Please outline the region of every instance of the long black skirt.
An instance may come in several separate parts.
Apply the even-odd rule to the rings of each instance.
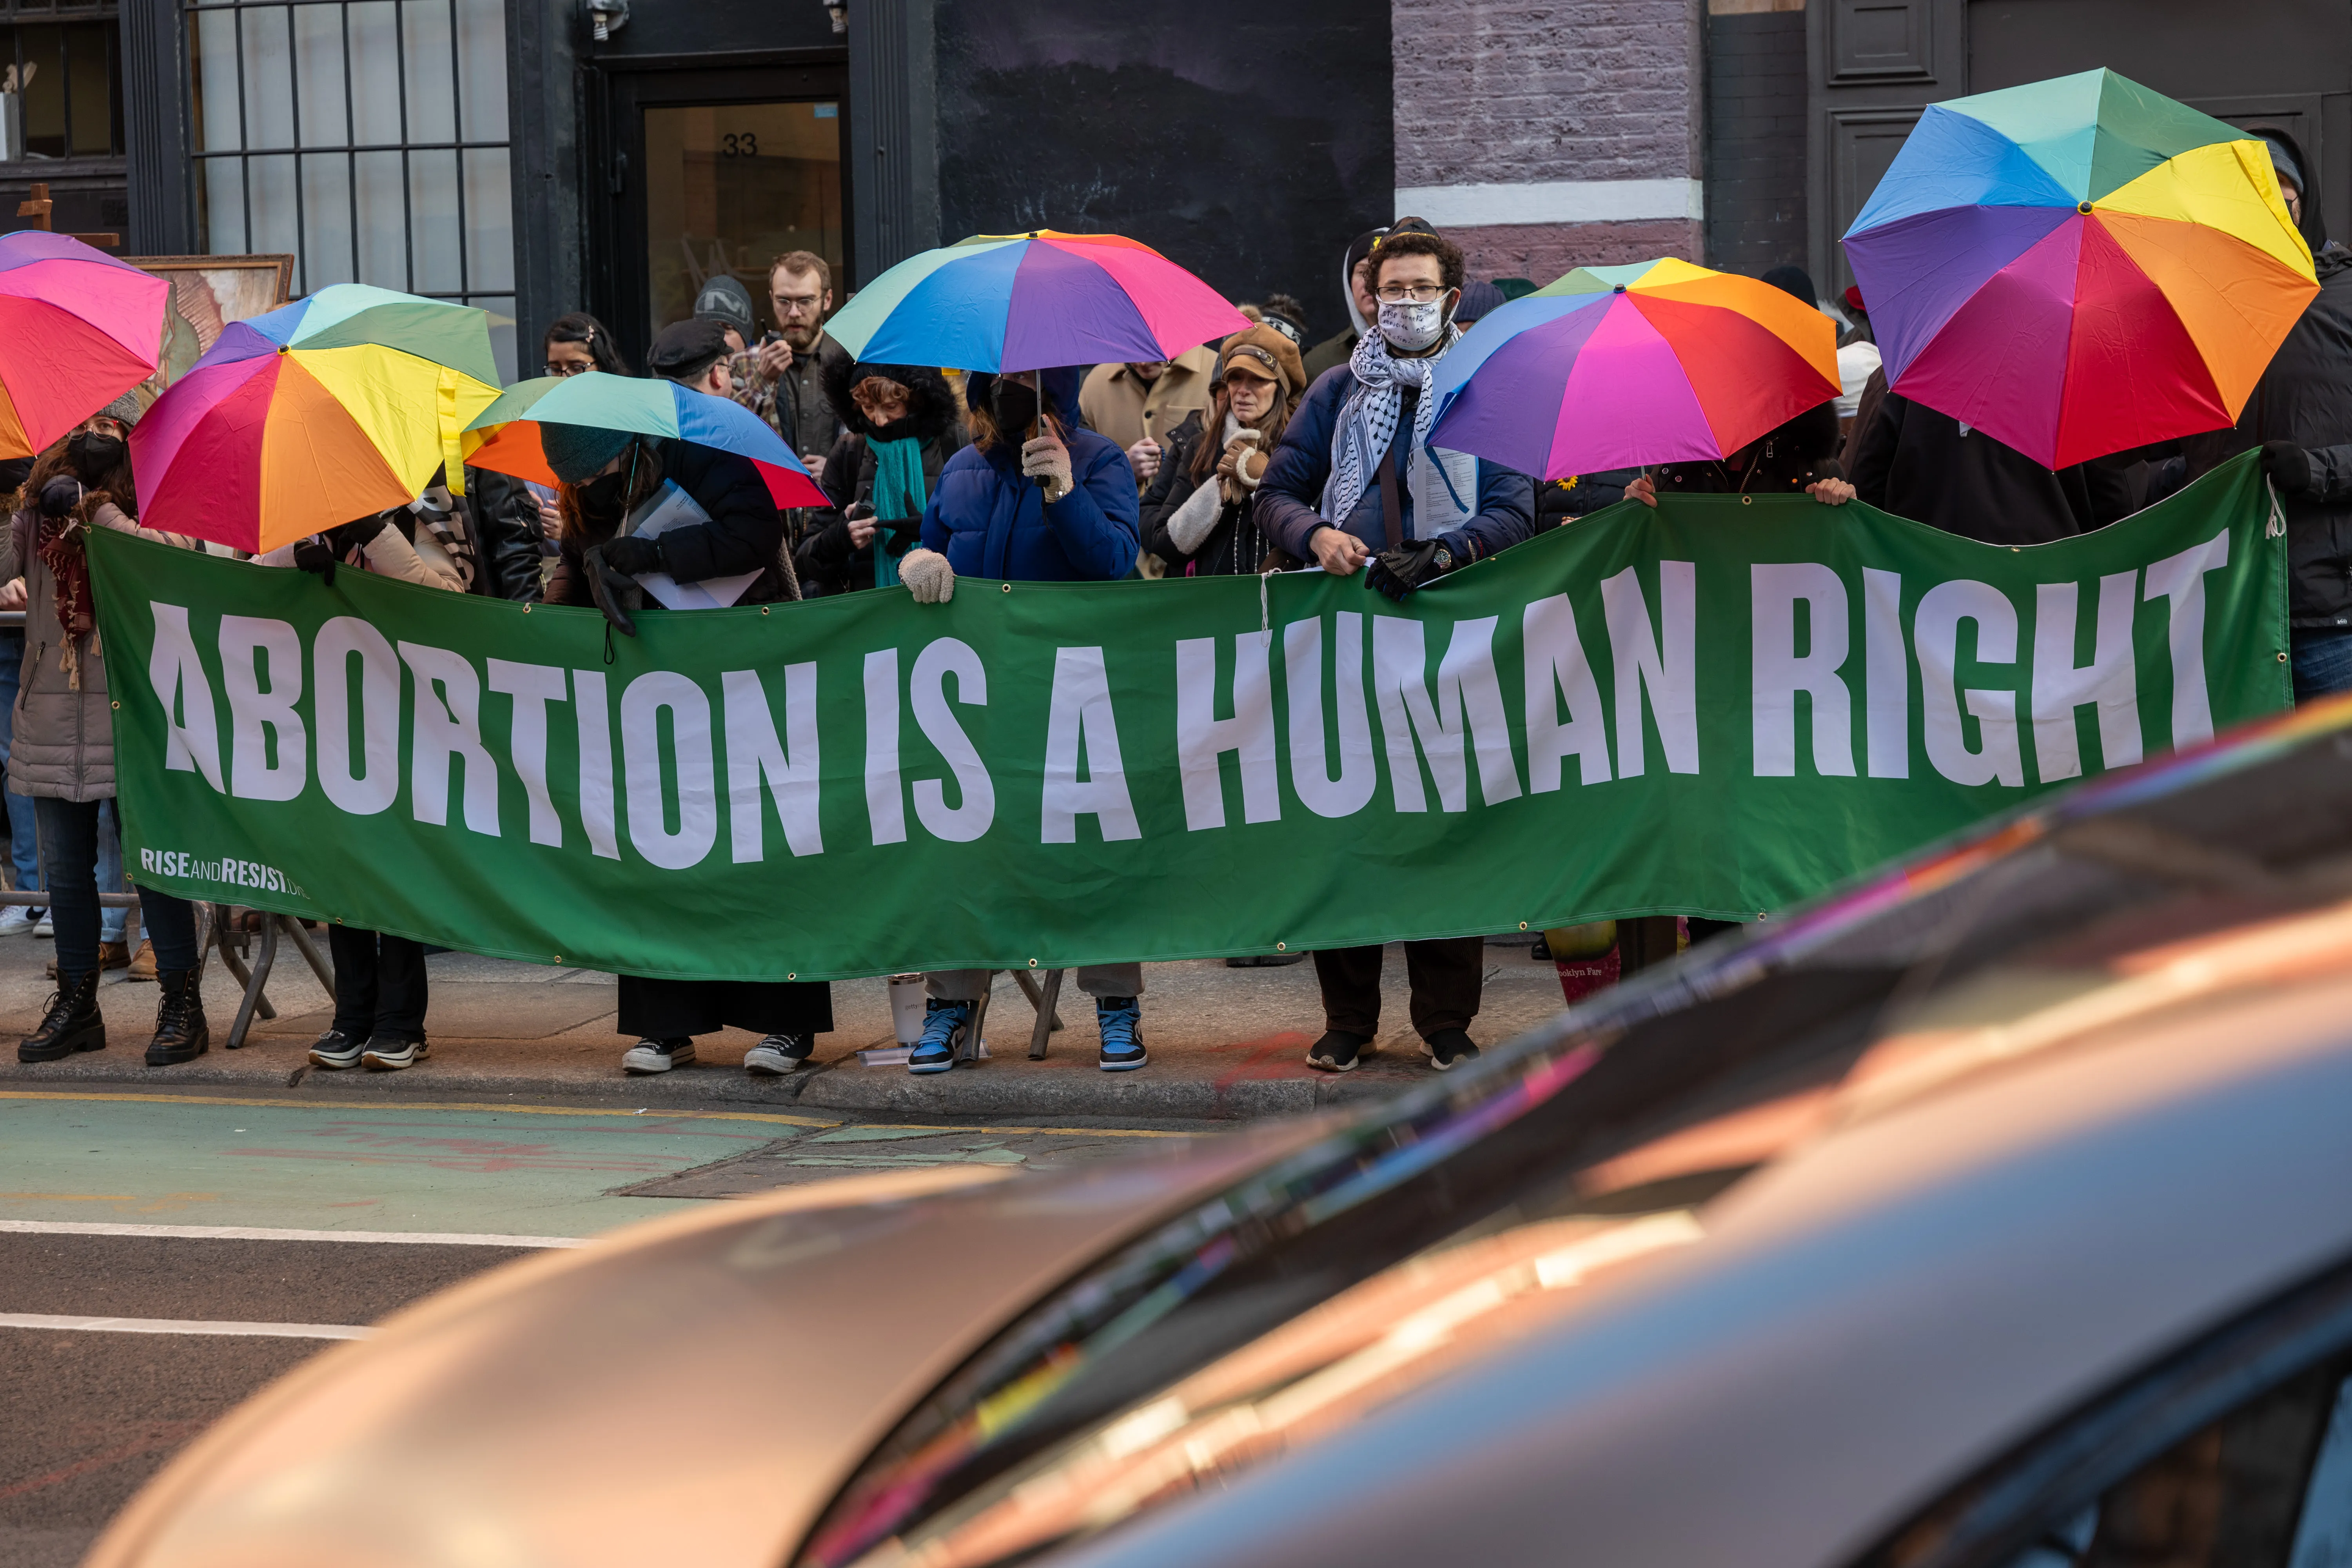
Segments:
[[[709,1034],[731,1026],[761,1034],[822,1034],[834,1028],[829,983],[702,982],[649,978],[620,974],[618,1032],[645,1038],[664,1039]]]

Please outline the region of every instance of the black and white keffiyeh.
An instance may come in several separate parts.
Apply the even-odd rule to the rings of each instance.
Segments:
[[[1461,335],[1461,327],[1448,322],[1446,340],[1436,353],[1422,358],[1393,357],[1386,339],[1375,330],[1360,340],[1349,363],[1357,385],[1339,412],[1334,432],[1331,471],[1323,496],[1322,516],[1334,523],[1344,521],[1376,479],[1378,463],[1386,456],[1399,424],[1404,385],[1418,386],[1412,442],[1414,451],[1424,447],[1435,413],[1433,389],[1435,368]]]

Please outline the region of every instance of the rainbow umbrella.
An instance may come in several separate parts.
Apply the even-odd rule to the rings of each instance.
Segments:
[[[542,376],[517,384],[478,414],[466,432],[467,463],[553,487],[558,481],[546,461],[540,437],[542,424],[584,426],[685,441],[742,456],[753,461],[778,507],[829,507],[832,503],[776,431],[732,400],[694,391],[671,381],[621,376],[591,371],[566,378]]]
[[[2232,425],[2271,357],[2316,289],[2312,258],[2286,212],[2265,145],[2231,127],[2103,69],[1929,106],[1843,240],[1868,309],[1892,390],[1978,427],[2053,469],[2144,444]]]
[[[1203,342],[1248,329],[1250,321],[1199,279],[1144,245],[1120,237],[1043,230],[1014,236],[978,236],[907,258],[862,289],[826,325],[827,331],[861,361],[948,365],[973,371],[1003,372],[1171,358]]]
[[[154,373],[160,362],[170,284],[65,235],[28,229],[0,236],[0,459],[34,456]]]
[[[1580,268],[1485,316],[1441,361],[1433,388],[1439,406],[1430,443],[1482,457],[1546,481],[1599,470],[1726,457],[1839,392],[1832,325],[1824,314],[1770,284],[1667,258],[1623,266]]]
[[[143,523],[257,552],[412,500],[445,465],[453,488],[462,487],[460,433],[474,414],[499,396],[486,311],[359,285],[333,285],[284,308],[227,326],[208,352],[161,397],[131,435],[131,455],[140,483]]]

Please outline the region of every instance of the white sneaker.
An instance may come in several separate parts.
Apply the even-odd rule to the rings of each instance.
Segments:
[[[55,935],[51,910],[42,910],[32,934],[38,938],[51,938]]]
[[[623,1064],[625,1071],[631,1074],[651,1074],[666,1072],[677,1066],[690,1065],[696,1060],[692,1039],[681,1037],[670,1040],[643,1039],[625,1053]]]
[[[814,1035],[776,1034],[767,1037],[747,1052],[742,1063],[747,1071],[770,1076],[788,1076],[808,1063],[813,1052]]]
[[[46,915],[47,910],[19,906],[10,906],[0,911],[0,936],[20,935],[31,931]]]

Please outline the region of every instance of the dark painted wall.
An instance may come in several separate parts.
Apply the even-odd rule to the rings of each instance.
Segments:
[[[1805,265],[1808,247],[1806,18],[1801,11],[1717,15],[1707,16],[1706,261],[1713,268],[1755,275],[1780,264]]]
[[[990,0],[939,0],[937,40],[940,197],[943,239],[1043,226],[1121,234],[1154,247],[1237,301],[1278,290],[1299,297],[1318,336],[1346,325],[1338,271],[1349,238],[1391,217],[1394,165],[1387,8],[1352,0],[1203,0],[1179,12],[1083,0],[1035,0],[1013,7]]]
[[[721,56],[747,50],[845,47],[845,37],[833,31],[830,17],[819,0],[631,0],[631,20],[603,44],[586,44],[583,27],[583,49],[600,59],[620,63],[632,56],[714,53]],[[709,63],[722,66],[730,62],[721,58]]]

